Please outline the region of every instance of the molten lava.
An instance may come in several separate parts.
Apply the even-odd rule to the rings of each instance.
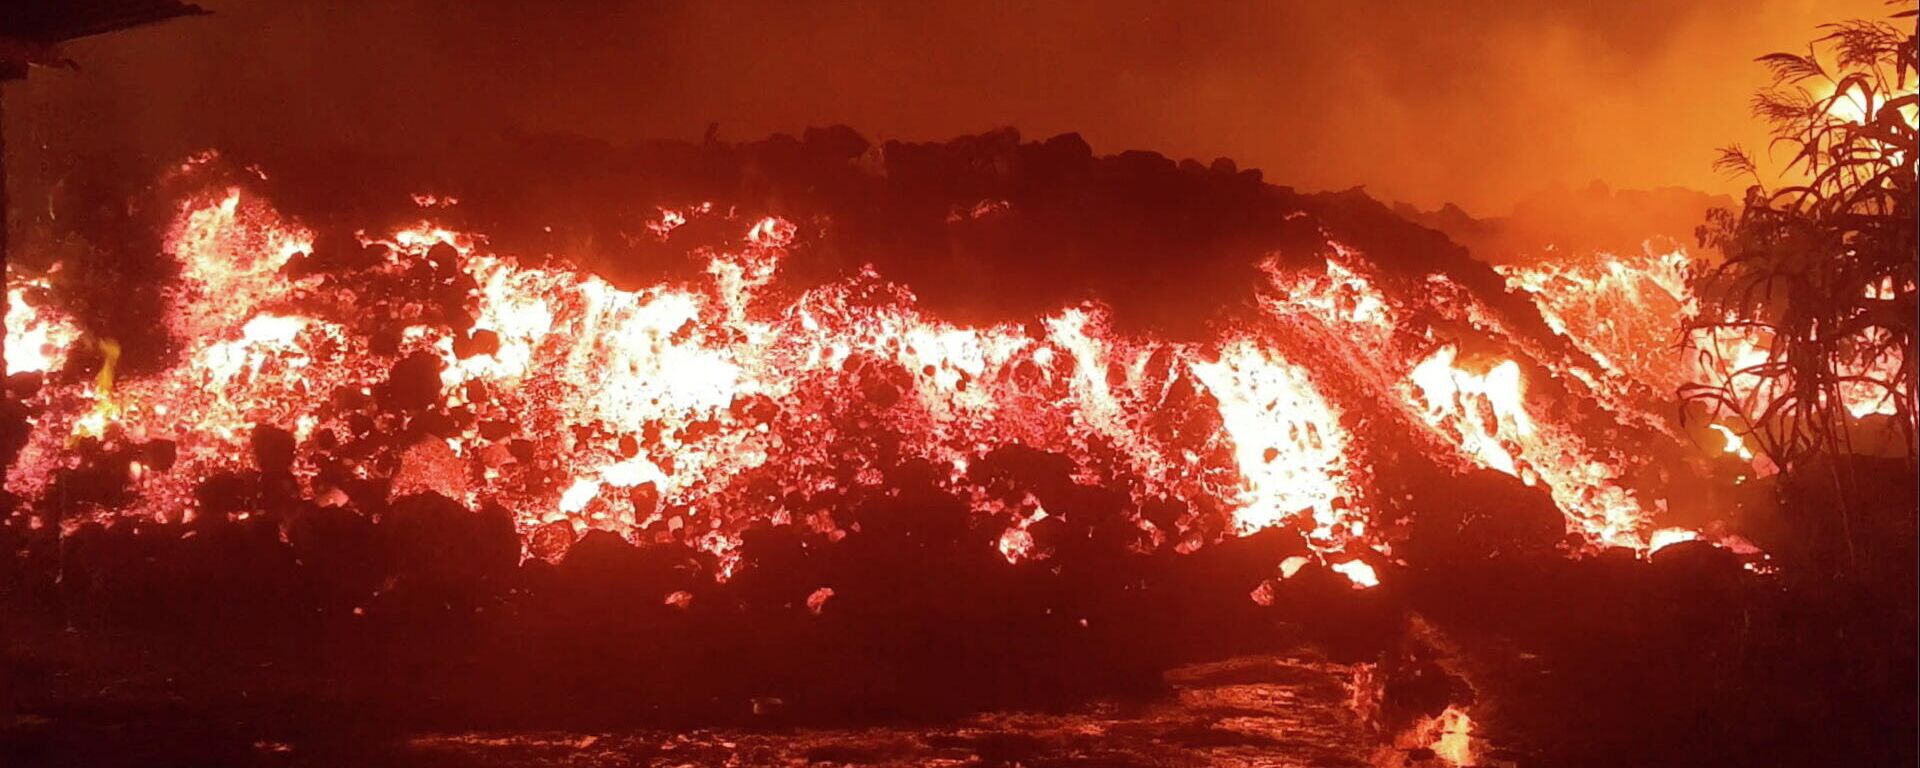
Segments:
[[[1441,274],[1388,279],[1370,256],[1335,243],[1322,269],[1267,264],[1259,316],[1204,344],[1117,333],[1101,304],[1070,305],[1028,324],[963,326],[926,314],[911,291],[868,268],[844,279],[796,290],[777,281],[799,229],[781,217],[736,220],[713,204],[663,211],[649,231],[665,242],[691,220],[722,221],[740,234],[729,244],[692,249],[706,264],[704,279],[624,289],[556,260],[537,266],[491,251],[485,237],[428,223],[363,239],[364,258],[353,264],[318,264],[311,232],[238,187],[184,201],[166,247],[181,269],[166,322],[181,348],[171,368],[133,376],[55,377],[34,399],[34,429],[6,487],[40,505],[60,475],[103,455],[124,461],[125,499],[87,501],[61,518],[66,525],[130,514],[174,522],[206,513],[203,483],[242,470],[267,429],[290,435],[292,492],[323,507],[432,491],[469,506],[508,509],[535,556],[556,559],[580,533],[606,529],[634,541],[679,541],[728,558],[752,526],[802,525],[839,539],[848,520],[833,513],[907,462],[924,462],[951,494],[967,500],[1007,561],[1046,559],[1045,542],[1028,529],[1050,515],[1034,492],[997,474],[995,452],[1020,447],[1070,458],[1076,482],[1123,490],[1135,509],[1174,499],[1183,511],[1168,519],[1134,513],[1139,547],[1187,550],[1279,525],[1297,529],[1322,563],[1364,587],[1381,578],[1362,556],[1392,555],[1390,500],[1370,480],[1393,467],[1387,441],[1411,442],[1457,472],[1491,467],[1544,490],[1587,544],[1647,548],[1655,503],[1623,483],[1628,458],[1587,442],[1567,409],[1540,398],[1536,384],[1590,399],[1620,423],[1657,423],[1617,380],[1659,386],[1677,375],[1629,329],[1576,319],[1597,310],[1595,292],[1640,292],[1648,279],[1681,306],[1660,272],[1610,271],[1568,305],[1541,301],[1556,328],[1601,328],[1572,336],[1601,371],[1524,333],[1483,299]],[[44,297],[45,280],[14,277],[8,316],[10,372],[57,371],[85,339]],[[1515,278],[1541,298],[1540,282],[1586,279],[1570,273]],[[420,197],[422,208],[443,209],[454,199]]]
[[[1535,265],[1498,267],[1511,287],[1527,292],[1551,325],[1604,368],[1601,375],[1589,377],[1601,392],[1625,411],[1648,407],[1686,385],[1696,383],[1725,388],[1736,408],[1722,408],[1709,426],[1726,438],[1725,451],[1751,461],[1756,457],[1744,438],[1768,404],[1793,387],[1790,380],[1769,371],[1775,364],[1772,332],[1762,324],[1750,324],[1698,329],[1684,340],[1676,334],[1703,311],[1692,286],[1703,264],[1680,247],[1668,252],[1625,257],[1605,253]],[[1854,418],[1899,414],[1901,395],[1894,384],[1903,365],[1898,345],[1879,343],[1888,335],[1886,329],[1869,325],[1852,337],[1861,351],[1839,362],[1834,371],[1843,408]],[[1862,289],[1864,297],[1892,301],[1897,294],[1891,277]]]

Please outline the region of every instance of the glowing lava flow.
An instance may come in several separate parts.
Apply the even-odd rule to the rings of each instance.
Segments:
[[[1511,287],[1528,293],[1553,328],[1602,365],[1606,374],[1593,382],[1615,403],[1641,402],[1642,409],[1666,400],[1685,384],[1700,383],[1725,389],[1740,412],[1715,414],[1727,420],[1710,425],[1728,438],[1726,453],[1754,458],[1737,433],[1792,384],[1783,378],[1758,372],[1772,360],[1772,332],[1762,325],[1728,326],[1697,330],[1681,346],[1675,331],[1697,318],[1702,310],[1692,285],[1700,264],[1682,248],[1630,257],[1600,253],[1577,259],[1523,266],[1496,266]],[[1886,329],[1869,325],[1856,337],[1862,352],[1834,369],[1842,404],[1853,418],[1899,414],[1902,395],[1892,387],[1903,364],[1897,345],[1885,344]],[[1865,298],[1892,301],[1899,295],[1891,277],[1863,288]]]
[[[1275,294],[1265,305],[1273,320],[1341,352],[1342,364],[1379,403],[1398,402],[1412,424],[1427,427],[1432,438],[1454,450],[1456,469],[1486,466],[1545,489],[1565,515],[1572,531],[1591,544],[1646,548],[1644,535],[1652,516],[1651,506],[1621,484],[1620,460],[1590,447],[1573,425],[1545,417],[1545,411],[1529,401],[1523,358],[1555,373],[1625,422],[1645,422],[1650,416],[1588,384],[1576,361],[1557,356],[1513,329],[1496,310],[1443,275],[1428,275],[1420,287],[1430,304],[1394,299],[1361,265],[1361,255],[1336,245],[1323,276],[1291,274],[1269,269]],[[1435,313],[1475,332],[1469,339],[1411,325],[1408,315]],[[1506,356],[1462,363],[1458,346],[1466,341],[1503,351]]]
[[[1551,327],[1593,358],[1604,370],[1603,379],[1618,396],[1631,397],[1619,388],[1639,384],[1666,395],[1696,378],[1685,355],[1675,354],[1673,334],[1699,310],[1689,284],[1697,267],[1684,249],[1627,257],[1600,254],[1589,260],[1550,261],[1527,266],[1495,266],[1511,287],[1529,294]]]
[[[1338,472],[1345,450],[1346,435],[1337,427],[1337,413],[1315,392],[1303,372],[1243,341],[1230,346],[1220,360],[1193,364],[1193,373],[1220,402],[1221,418],[1235,448],[1235,457],[1244,489],[1234,520],[1239,531],[1250,532],[1282,523],[1300,510],[1311,510],[1315,527],[1321,530],[1321,538],[1328,538],[1332,527],[1343,522],[1336,504],[1344,491]]]
[[[1243,341],[1212,355],[1199,347],[1117,337],[1097,306],[1068,308],[1042,322],[1040,336],[1015,326],[964,328],[922,316],[911,293],[868,272],[774,305],[763,297],[794,231],[778,218],[752,223],[740,249],[710,254],[709,284],[624,290],[573,270],[528,268],[484,251],[479,239],[425,225],[367,242],[388,255],[356,274],[292,277],[286,268],[309,248],[311,235],[236,189],[185,205],[168,249],[183,265],[170,321],[183,346],[178,365],[160,373],[46,398],[51,425],[36,431],[9,480],[9,489],[35,499],[66,465],[71,434],[143,451],[163,441],[177,458],[167,472],[139,472],[128,511],[167,521],[202,513],[196,486],[208,477],[242,468],[256,424],[285,428],[301,446],[292,469],[303,497],[339,504],[382,483],[389,498],[430,490],[470,505],[499,504],[513,511],[525,531],[561,522],[578,532],[597,527],[639,540],[681,540],[725,556],[746,526],[789,520],[834,529],[833,509],[847,493],[878,484],[892,462],[912,457],[949,468],[954,489],[1009,526],[1001,544],[1009,558],[1040,556],[1023,530],[1035,512],[1017,512],[968,478],[969,463],[999,447],[1017,444],[1077,458],[1077,478],[1127,488],[1135,497],[1203,500],[1236,512],[1230,529],[1247,532],[1305,515],[1324,525],[1364,511],[1345,482],[1345,438],[1333,409],[1287,360]],[[1139,523],[1155,541],[1204,543],[1202,512],[1191,512],[1174,531]],[[1149,417],[1171,411],[1182,421],[1226,425],[1179,436],[1151,427]],[[32,304],[17,301],[21,340],[35,338]],[[398,326],[390,351],[375,353],[374,338]],[[119,513],[103,507],[66,517],[69,523]],[[53,366],[21,353],[21,365]]]
[[[1321,560],[1363,587],[1380,577],[1354,554],[1383,546],[1370,485],[1373,435],[1393,435],[1403,422],[1458,450],[1460,466],[1485,465],[1544,486],[1588,540],[1644,546],[1647,515],[1595,453],[1528,399],[1524,367],[1510,359],[1472,368],[1414,315],[1455,317],[1519,354],[1529,354],[1491,310],[1436,274],[1406,300],[1384,289],[1365,255],[1336,246],[1324,269],[1287,270],[1269,263],[1263,327],[1232,329],[1214,343],[1179,343],[1115,333],[1100,305],[1067,306],[1034,323],[968,327],[924,315],[911,291],[871,271],[796,292],[774,288],[797,227],[777,217],[739,223],[736,243],[700,249],[706,279],[627,290],[565,265],[533,267],[488,251],[485,239],[429,224],[362,240],[371,257],[346,267],[312,268],[312,234],[235,188],[186,202],[166,247],[181,267],[168,322],[181,347],[174,367],[101,385],[70,384],[39,395],[37,424],[6,486],[37,504],[74,465],[74,440],[130,461],[125,500],[61,501],[64,525],[132,513],[166,521],[247,511],[209,505],[203,483],[246,471],[267,427],[291,437],[291,494],[323,506],[376,503],[424,492],[509,511],[540,557],[556,557],[575,536],[599,528],[642,542],[682,542],[719,555],[726,568],[748,527],[793,524],[844,537],[845,506],[882,486],[903,462],[924,462],[945,491],[967,500],[1011,562],[1049,556],[1027,527],[1053,514],[1026,488],[1009,489],[981,469],[997,450],[1019,446],[1071,459],[1074,482],[1123,489],[1135,507],[1175,499],[1184,511],[1170,518],[1135,517],[1143,546],[1190,550],[1226,536],[1286,525],[1300,530]],[[78,334],[36,299],[16,300],[8,316],[13,370],[56,370]],[[711,205],[664,212],[653,234],[664,240],[693,218],[723,216]]]

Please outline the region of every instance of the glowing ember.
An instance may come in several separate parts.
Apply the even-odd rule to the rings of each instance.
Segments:
[[[1010,528],[1001,535],[998,542],[998,547],[1003,556],[1012,564],[1031,557],[1034,542],[1031,534],[1021,528]]]
[[[1471,718],[1465,710],[1456,706],[1449,706],[1436,717],[1422,719],[1413,730],[1413,740],[1433,752],[1438,757],[1450,765],[1464,768],[1478,764],[1473,737],[1474,725]]]
[[[1681,528],[1663,528],[1653,532],[1649,539],[1649,551],[1656,552],[1668,546],[1687,541],[1693,541],[1701,539],[1700,533],[1692,530]]]
[[[1347,577],[1353,584],[1354,588],[1371,588],[1379,585],[1379,579],[1373,567],[1357,559],[1331,565],[1331,569]]]

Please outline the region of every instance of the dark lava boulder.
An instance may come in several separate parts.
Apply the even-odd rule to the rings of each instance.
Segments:
[[[477,601],[499,587],[518,564],[521,545],[510,518],[496,507],[475,512],[437,493],[422,493],[397,498],[380,518],[378,526],[398,592],[414,591],[418,596]]]
[[[1407,560],[1414,568],[1443,568],[1503,556],[1533,556],[1550,552],[1567,537],[1566,519],[1543,489],[1530,487],[1510,475],[1481,468],[1443,481],[1417,498],[1403,551]]]

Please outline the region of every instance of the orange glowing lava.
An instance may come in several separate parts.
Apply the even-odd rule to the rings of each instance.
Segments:
[[[1649,506],[1619,484],[1620,460],[1585,443],[1558,411],[1538,402],[1528,377],[1547,370],[1578,384],[1581,377],[1445,275],[1389,277],[1364,254],[1334,243],[1323,267],[1267,265],[1258,316],[1206,343],[1116,333],[1107,307],[1092,303],[1062,307],[1029,323],[969,327],[926,314],[912,291],[871,270],[801,290],[776,286],[799,227],[775,216],[735,221],[713,204],[663,212],[649,230],[664,242],[694,219],[722,220],[738,235],[728,246],[698,248],[704,279],[623,289],[557,259],[536,267],[490,249],[486,238],[428,222],[362,239],[385,257],[338,275],[299,271],[315,236],[241,188],[224,188],[184,201],[166,249],[181,267],[166,321],[179,343],[177,363],[163,371],[52,387],[38,397],[36,427],[6,483],[10,492],[40,500],[81,438],[137,452],[168,444],[170,467],[143,459],[125,508],[81,510],[76,517],[134,514],[167,521],[203,513],[196,487],[207,478],[244,468],[257,428],[283,429],[297,444],[290,469],[301,498],[333,506],[377,492],[389,498],[431,491],[470,506],[509,509],[522,532],[609,530],[636,542],[679,541],[718,555],[727,570],[746,528],[793,524],[844,537],[832,511],[852,496],[879,488],[900,461],[922,461],[995,532],[997,550],[1012,563],[1048,557],[1028,528],[1049,514],[1031,494],[979,475],[981,458],[1014,445],[1071,458],[1076,482],[1122,489],[1137,507],[1165,498],[1187,505],[1179,518],[1135,522],[1146,545],[1190,551],[1220,538],[1284,525],[1300,531],[1320,562],[1365,588],[1381,578],[1356,552],[1388,550],[1371,481],[1381,440],[1436,447],[1461,471],[1480,465],[1514,475],[1547,491],[1586,541],[1646,547]],[[40,296],[45,284],[15,277],[8,320],[10,370],[59,370],[80,334]],[[1467,359],[1463,333],[1500,352]],[[422,208],[452,206],[450,198],[421,196]]]

